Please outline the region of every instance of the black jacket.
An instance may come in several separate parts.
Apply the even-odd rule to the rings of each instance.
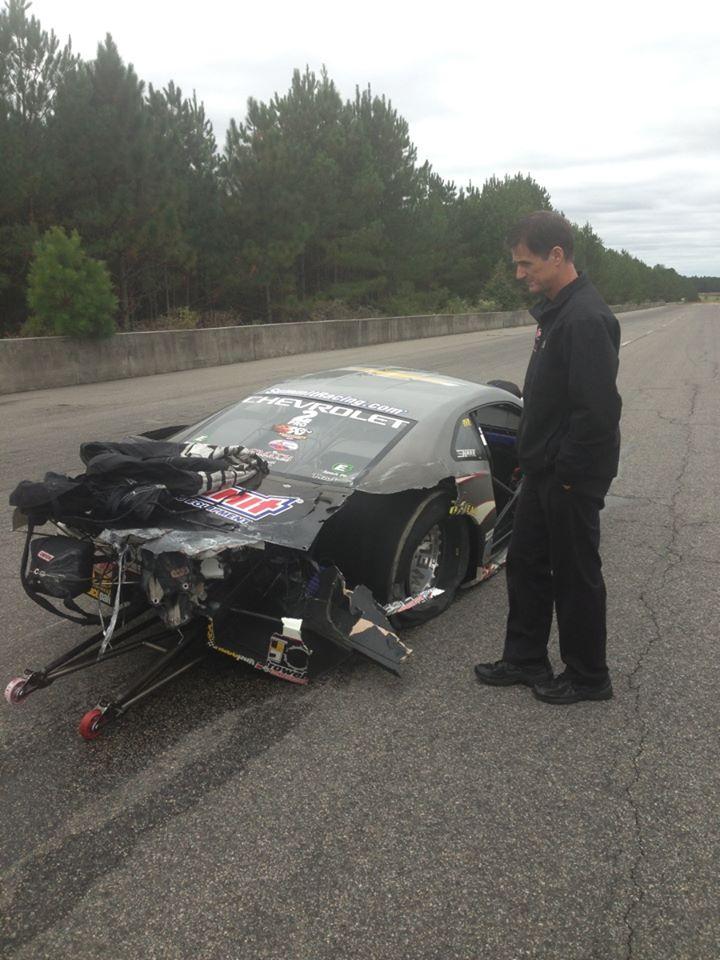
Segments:
[[[111,526],[159,525],[179,512],[175,497],[190,497],[237,485],[246,490],[255,490],[269,471],[266,462],[256,455],[244,452],[242,446],[221,446],[153,440],[142,437],[131,437],[119,442],[95,441],[81,444],[80,456],[87,468],[85,473],[73,478],[61,474],[47,473],[43,482],[21,481],[10,496],[10,503],[39,524],[51,518],[72,523],[81,528],[100,529]],[[189,515],[186,507],[182,515]]]
[[[530,311],[539,324],[523,390],[524,408],[518,434],[518,455],[522,471],[532,475],[552,469],[560,481],[576,481],[586,477],[613,478],[616,474],[619,460],[621,399],[616,388],[621,329],[617,320],[584,273],[561,290],[554,300],[543,299]]]

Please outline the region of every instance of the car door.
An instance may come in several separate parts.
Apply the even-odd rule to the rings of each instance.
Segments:
[[[493,531],[491,553],[495,554],[506,547],[511,532],[515,506],[520,487],[517,472],[518,465],[516,447],[516,439],[522,409],[520,405],[509,401],[502,401],[484,405],[472,411],[471,418],[481,433],[487,448],[492,475],[493,491],[497,509],[497,516]]]
[[[459,468],[455,475],[457,498],[450,506],[450,515],[467,517],[474,525],[477,539],[475,553],[480,567],[489,555],[496,515],[496,509],[488,447],[470,409],[458,419],[452,437],[451,456]]]

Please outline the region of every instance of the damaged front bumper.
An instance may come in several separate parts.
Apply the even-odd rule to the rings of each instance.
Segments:
[[[396,673],[408,655],[408,648],[394,632],[385,612],[364,585],[348,590],[341,572],[335,566],[321,567],[305,552],[245,538],[241,532],[225,533],[139,529],[127,531],[104,531],[97,543],[122,556],[131,551],[141,590],[166,626],[178,628],[198,617],[208,621],[206,638],[209,646],[266,672],[302,683],[338,658],[328,654],[332,648],[343,654],[355,649]],[[294,623],[290,634],[287,624]],[[124,586],[118,582],[118,594]]]

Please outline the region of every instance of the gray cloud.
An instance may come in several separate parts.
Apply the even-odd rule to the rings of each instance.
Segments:
[[[440,8],[421,5],[409,12],[384,0],[366,0],[349,24],[328,1],[303,8],[283,0],[264,6],[216,0],[199,10],[187,0],[93,0],[33,0],[32,12],[64,39],[70,32],[76,48],[88,59],[109,29],[124,59],[133,63],[140,77],[162,87],[171,77],[188,97],[194,88],[205,106],[221,148],[230,119],[244,120],[248,96],[265,101],[288,88],[294,66],[319,71],[324,61],[343,98],[352,97],[356,84],[386,95],[407,122],[421,162],[426,158],[443,178],[480,186],[490,175],[528,173],[550,192],[553,204],[579,223],[588,220],[608,246],[627,249],[647,262],[663,262],[685,273],[720,274],[717,221],[720,184],[720,18],[701,0],[683,0],[682,6],[608,0],[578,45],[576,24],[559,16],[553,26],[553,46],[564,83],[560,99],[547,81],[555,55],[544,52],[536,34],[538,7],[530,0],[518,0],[514,5],[482,5],[450,0]],[[538,56],[542,67],[535,77],[530,67]]]

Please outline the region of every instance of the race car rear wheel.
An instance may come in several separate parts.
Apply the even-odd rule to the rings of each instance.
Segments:
[[[428,531],[415,550],[409,562],[407,579],[408,583],[408,592],[409,596],[415,596],[427,589],[434,587],[442,557],[444,541],[443,531],[440,524],[435,524]]]
[[[397,616],[398,622],[408,625],[426,621],[448,606],[467,572],[470,549],[468,526],[465,518],[450,516],[450,497],[444,491],[437,491],[424,498],[406,501],[404,512],[397,518],[400,522],[387,524],[378,543],[376,574],[375,578],[377,594],[384,602],[416,596],[424,590],[434,587],[444,590],[440,596]]]

